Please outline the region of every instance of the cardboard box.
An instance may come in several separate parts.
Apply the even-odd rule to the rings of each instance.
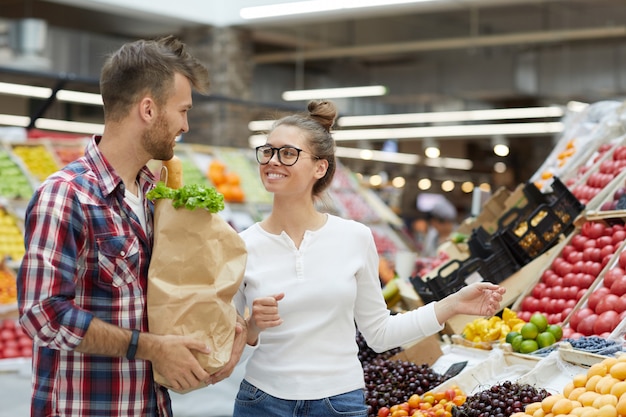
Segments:
[[[439,334],[435,334],[419,341],[412,345],[403,348],[404,350],[391,357],[390,360],[397,360],[408,361],[418,365],[425,364],[432,366],[443,354],[441,347],[441,340]]]

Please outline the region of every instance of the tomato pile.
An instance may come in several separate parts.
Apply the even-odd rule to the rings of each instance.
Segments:
[[[575,311],[572,315],[569,321],[569,325],[574,332],[570,337],[597,335],[603,337],[608,337],[610,334],[626,316],[626,251],[622,251],[619,256],[616,263],[605,273],[601,284],[597,286],[589,296],[585,305]]]
[[[21,327],[17,324],[15,320],[9,319],[5,319],[0,324],[0,359],[9,359],[23,357],[32,357],[32,340],[23,331]]]
[[[549,324],[560,324],[567,318],[577,303],[586,293],[613,256],[616,250],[626,237],[626,231],[623,225],[608,225],[603,222],[588,221],[581,228],[580,232],[572,236],[568,244],[564,246],[561,252],[543,273],[539,281],[533,288],[530,294],[522,299],[517,315],[525,321],[529,320],[533,313],[538,312],[546,314]],[[565,334],[564,337],[571,337],[571,334]]]

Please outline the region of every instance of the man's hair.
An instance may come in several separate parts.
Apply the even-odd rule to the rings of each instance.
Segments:
[[[150,95],[159,106],[165,103],[173,85],[174,74],[179,73],[188,78],[195,89],[202,93],[207,93],[209,84],[209,76],[207,68],[189,53],[185,44],[172,35],[154,40],[140,40],[125,44],[119,49],[107,57],[101,71],[100,90],[104,104],[105,119],[111,121],[118,121],[124,118],[134,103],[144,95]]]

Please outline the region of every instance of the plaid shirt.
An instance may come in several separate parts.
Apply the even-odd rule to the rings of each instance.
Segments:
[[[50,177],[39,188],[28,205],[25,226],[26,255],[18,272],[18,293],[21,326],[34,340],[33,365],[33,389],[31,416],[80,417],[86,416],[119,417],[172,416],[169,393],[154,382],[150,362],[81,354],[74,350],[80,343],[93,317],[123,328],[148,331],[146,304],[147,279],[153,236],[153,203],[144,199],[147,228],[147,235],[133,211],[124,201],[125,188],[121,179],[100,153],[97,144],[99,138],[94,137],[87,146],[84,156]],[[145,166],[139,174],[140,189],[144,194],[153,186],[154,178]]]

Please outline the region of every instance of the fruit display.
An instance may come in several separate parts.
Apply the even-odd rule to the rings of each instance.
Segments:
[[[45,145],[14,145],[12,150],[13,154],[19,158],[23,163],[28,171],[39,181],[43,181],[50,175],[57,171],[60,167],[55,158]]]
[[[340,209],[343,215],[355,220],[366,223],[375,223],[381,221],[381,218],[368,202],[357,192],[353,190],[330,190],[329,193],[332,198]]]
[[[32,339],[24,333],[22,329],[16,321],[12,319],[5,319],[0,322],[0,359],[9,359],[32,356]]]
[[[395,404],[390,407],[384,406],[378,409],[378,413],[373,416],[379,417],[399,417],[403,416],[420,417],[452,417],[455,407],[459,406],[465,403],[467,396],[461,389],[456,386],[451,386],[450,388],[443,390],[430,391],[426,392],[422,395],[416,394],[411,395],[408,400],[398,404]]]
[[[502,317],[497,316],[493,316],[489,318],[479,317],[466,324],[462,333],[462,337],[467,340],[477,344],[484,342],[490,343],[493,342],[504,342],[508,334],[512,331],[519,331],[526,322],[519,318],[515,312],[510,309],[505,307],[502,313]]]
[[[0,257],[3,259],[7,257],[17,261],[23,257],[25,251],[24,244],[24,238],[16,216],[2,207],[0,207]]]
[[[240,175],[233,171],[229,171],[224,163],[217,159],[213,159],[209,164],[206,174],[207,177],[221,194],[223,194],[225,202],[236,203],[243,203],[245,200],[245,195],[241,185],[241,180]]]
[[[546,316],[540,313],[534,313],[531,317],[529,321],[520,326],[518,330],[513,330],[507,334],[505,339],[507,343],[510,343],[513,351],[526,354],[534,352],[540,349],[550,347],[563,338],[563,331],[561,326],[554,324],[548,324]]]
[[[573,139],[569,139],[566,144],[564,149],[559,152],[555,157],[554,163],[550,166],[541,167],[544,169],[539,174],[537,179],[534,182],[537,188],[541,190],[548,181],[553,178],[556,173],[565,166],[570,159],[577,153],[576,141]]]
[[[591,157],[583,164],[578,167],[571,175],[564,179],[565,184],[570,188],[572,188],[579,183],[592,168],[602,160],[608,157],[608,153],[614,148],[615,144],[605,143],[606,144],[601,144]]]
[[[550,393],[547,390],[527,384],[520,384],[509,381],[503,381],[503,382],[492,386],[467,397],[466,401],[461,405],[453,408],[452,415],[455,417],[507,417],[524,411],[527,405],[540,402],[549,397]]]
[[[17,301],[17,291],[15,275],[9,270],[5,266],[0,269],[0,306],[5,305],[15,304]]]
[[[535,417],[552,416],[609,417],[626,416],[626,354],[616,357],[609,357],[590,366],[586,372],[575,375],[563,388],[561,392],[553,394],[544,398],[540,401],[535,401],[527,405],[523,412],[513,413],[511,417],[523,417],[529,415]]]
[[[622,181],[613,192],[609,194],[601,204],[600,207],[600,211],[622,210],[626,208],[626,181]]]
[[[77,159],[84,155],[84,149],[85,145],[82,143],[74,145],[69,144],[67,145],[52,145],[54,151],[58,160],[62,166],[64,166]]]
[[[611,157],[603,160],[597,168],[588,174],[586,181],[582,184],[577,185],[572,188],[572,194],[583,204],[588,205],[617,175],[621,173],[626,166],[626,145],[618,145],[613,151]]]
[[[229,172],[237,173],[240,178],[240,184],[246,201],[257,204],[272,204],[272,194],[266,191],[259,177],[258,170],[258,165],[254,158],[252,151],[245,153],[238,149],[221,147],[223,148],[215,149],[214,156],[224,164]]]
[[[518,316],[527,322],[533,313],[538,312],[546,314],[549,324],[558,324],[563,322],[573,310],[577,303],[589,290],[603,269],[608,263],[623,240],[626,233],[622,225],[609,225],[601,221],[588,221],[583,224],[579,231],[571,236],[569,241],[550,265],[541,275],[539,282],[535,284],[530,292],[521,299],[518,312]]]
[[[604,274],[601,281],[588,296],[585,303],[580,308],[573,312],[569,320],[569,324],[572,334],[568,334],[568,337],[590,336],[594,335],[607,337],[626,316],[626,251],[622,251],[618,256],[615,262]],[[621,232],[616,236],[623,239],[626,233],[620,224],[617,231]]]
[[[9,199],[29,199],[34,191],[33,185],[28,177],[17,163],[13,159],[9,152],[5,150],[0,150],[0,196]]]
[[[365,381],[366,401],[369,416],[376,416],[380,408],[385,407],[390,408],[395,405],[407,402],[415,394],[422,396],[444,382],[443,376],[439,374],[426,364],[417,364],[406,361],[383,359],[376,359],[363,365]]]

